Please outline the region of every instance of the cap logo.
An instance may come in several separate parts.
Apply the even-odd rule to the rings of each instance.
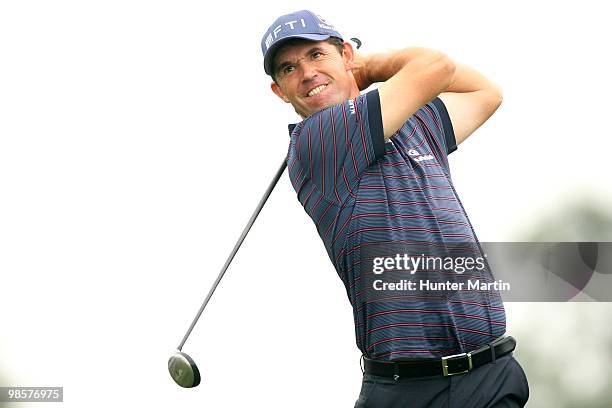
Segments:
[[[317,14],[316,16],[320,21],[323,24],[319,24],[319,27],[325,29],[330,30],[334,30],[335,32],[335,27],[330,23],[324,19],[324,18]]]
[[[267,49],[269,49],[273,41],[273,38],[271,32],[266,38],[265,42],[266,48]]]
[[[302,17],[302,19],[289,21],[275,27],[267,36],[265,41],[266,49],[269,49],[273,42],[277,39],[279,34],[285,29],[295,30],[295,26],[297,23],[299,28],[300,24],[302,28],[306,28],[306,23]]]
[[[324,18],[318,14],[316,14],[316,17],[323,23],[328,24]]]

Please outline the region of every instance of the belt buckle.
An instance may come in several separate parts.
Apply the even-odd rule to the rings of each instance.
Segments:
[[[459,374],[463,374],[469,372],[473,368],[472,359],[471,353],[463,353],[447,356],[441,358],[442,362],[443,376],[445,377]],[[468,360],[468,368],[465,370],[457,372],[449,372],[448,365],[448,360],[454,358],[463,357],[467,356]]]

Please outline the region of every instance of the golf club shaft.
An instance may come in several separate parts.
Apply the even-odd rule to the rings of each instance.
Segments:
[[[284,171],[286,167],[286,160],[285,158],[259,203],[255,211],[251,217],[225,263],[202,305],[178,347],[178,350],[181,351],[187,339],[195,326],[211,297],[241,245],[267,200]]]

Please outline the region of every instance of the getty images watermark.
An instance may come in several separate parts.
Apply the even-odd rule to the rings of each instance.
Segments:
[[[361,299],[365,301],[390,299],[394,301],[403,296],[432,301],[473,301],[499,296],[505,301],[553,302],[576,301],[612,301],[612,242],[538,242],[484,243],[468,242],[448,244],[416,242],[387,243],[363,244],[355,249],[357,269],[352,276]]]
[[[416,256],[405,253],[401,254],[397,253],[393,256],[374,257],[372,261],[372,273],[377,276],[386,272],[397,271],[414,276],[419,272],[430,271],[429,277],[414,279],[401,279],[389,282],[382,279],[373,279],[372,288],[377,291],[453,291],[472,290],[489,291],[494,290],[498,291],[503,290],[509,291],[511,287],[510,283],[500,280],[490,281],[483,279],[482,274],[486,269],[487,264],[484,256],[473,257],[467,256],[456,257],[450,256],[433,256],[422,254]],[[464,281],[460,281],[456,278],[440,280],[438,275],[434,280],[431,275],[435,271],[443,274],[450,273],[461,275],[468,271],[480,271],[481,275],[477,278],[468,278]]]

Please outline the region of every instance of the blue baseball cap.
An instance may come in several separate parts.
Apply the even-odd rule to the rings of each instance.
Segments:
[[[281,44],[292,38],[300,38],[315,41],[322,41],[332,37],[336,37],[342,40],[343,38],[333,25],[318,15],[308,10],[303,10],[284,15],[275,20],[263,36],[261,43],[262,52],[264,57],[264,69],[267,75],[272,75],[273,56],[275,52]]]

